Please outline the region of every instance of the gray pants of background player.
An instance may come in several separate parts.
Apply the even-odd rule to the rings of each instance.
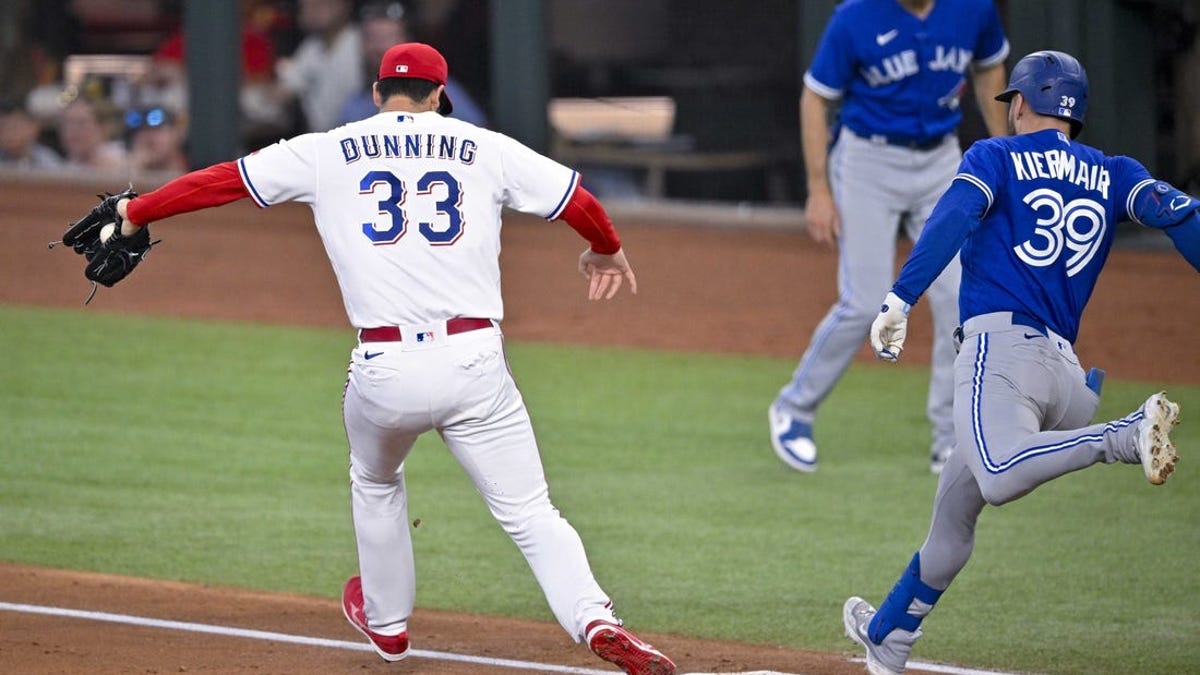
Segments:
[[[964,340],[954,368],[956,393],[954,406],[958,443],[939,479],[929,532],[920,552],[920,576],[923,583],[943,591],[966,564],[973,550],[975,523],[985,504],[1000,505],[1019,498],[1042,484],[1060,476],[1102,462],[1138,463],[1134,441],[1140,410],[1119,420],[1087,426],[1099,406],[1099,397],[1085,383],[1085,374],[1069,342],[1049,331],[1044,335],[1029,327],[1012,323],[1010,313],[1000,312],[973,317],[964,324]]]
[[[843,129],[829,157],[829,177],[840,220],[838,284],[840,297],[818,326],[789,384],[782,388],[778,398],[781,408],[799,421],[812,423],[823,400],[827,397],[865,343],[871,324],[895,277],[896,243],[899,226],[915,242],[937,200],[949,186],[961,162],[961,151],[954,136],[932,150],[923,151],[872,142]],[[957,256],[925,294],[934,318],[931,379],[926,410],[933,427],[932,452],[953,446],[953,364],[955,356],[953,333],[959,322],[957,295],[961,272]]]

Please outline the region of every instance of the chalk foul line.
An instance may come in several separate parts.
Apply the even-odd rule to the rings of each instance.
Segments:
[[[225,636],[374,653],[373,647],[364,642],[355,642],[243,628],[161,619],[114,613],[15,603],[0,602],[0,611],[7,611],[105,622]],[[499,658],[485,657],[427,650],[411,649],[408,657],[475,664],[494,667],[579,675],[612,675],[613,671]],[[1016,673],[1008,673],[921,662],[911,662],[908,667],[948,675],[1021,675]],[[726,673],[723,675],[800,675],[764,670],[741,673]],[[686,675],[707,675],[700,672]]]

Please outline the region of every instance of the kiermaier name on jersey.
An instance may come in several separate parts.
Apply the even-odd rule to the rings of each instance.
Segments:
[[[1027,151],[1009,153],[1014,166],[1016,180],[1055,179],[1069,182],[1089,190],[1098,191],[1107,199],[1110,180],[1110,172],[1100,164],[1090,164],[1063,150],[1051,149],[1043,152]]]

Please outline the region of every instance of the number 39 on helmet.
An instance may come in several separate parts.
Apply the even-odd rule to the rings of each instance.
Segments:
[[[1035,113],[1062,118],[1070,123],[1072,140],[1082,131],[1087,106],[1088,86],[1087,75],[1081,63],[1070,55],[1063,52],[1047,50],[1032,53],[1022,58],[1014,67],[1011,73],[1007,89],[995,98],[1000,101],[1009,102],[1019,91]]]

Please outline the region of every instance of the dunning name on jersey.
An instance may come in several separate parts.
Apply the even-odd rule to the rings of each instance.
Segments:
[[[1090,164],[1064,150],[1050,149],[1043,151],[1009,152],[1014,167],[1016,180],[1020,181],[1040,179],[1050,179],[1068,182],[1092,191],[1099,191],[1106,200],[1110,184],[1110,171],[1101,165]]]
[[[456,160],[467,165],[473,164],[476,156],[477,144],[472,140],[437,134],[371,134],[341,139],[339,143],[346,165],[364,158],[373,159],[379,158]]]

